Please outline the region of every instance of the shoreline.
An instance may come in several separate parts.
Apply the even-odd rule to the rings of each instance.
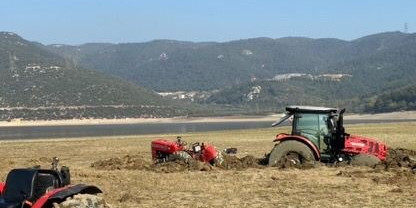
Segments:
[[[60,120],[21,120],[17,119],[10,121],[0,121],[0,127],[8,127],[31,126],[66,126],[89,125],[106,125],[123,124],[168,123],[196,123],[219,122],[239,122],[268,121],[273,122],[279,119],[283,114],[272,114],[265,116],[233,116],[211,117],[187,117],[165,118],[137,118],[115,119],[82,119]],[[346,120],[412,120],[416,120],[416,111],[401,111],[397,112],[374,114],[348,114],[343,118]]]

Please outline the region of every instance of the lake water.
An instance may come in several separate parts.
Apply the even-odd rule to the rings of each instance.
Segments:
[[[65,138],[86,137],[113,136],[134,135],[157,134],[176,133],[178,134],[192,132],[224,130],[247,129],[266,128],[271,127],[272,122],[261,122],[252,121],[248,122],[219,122],[197,123],[159,123],[137,124],[127,124],[93,125],[71,126],[35,126],[13,127],[0,127],[0,140],[38,139],[51,138]],[[416,121],[416,120],[352,120],[350,121],[346,120],[345,124],[370,123],[397,122],[412,121]]]

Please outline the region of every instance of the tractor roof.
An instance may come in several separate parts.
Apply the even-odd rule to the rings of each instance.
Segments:
[[[303,106],[291,105],[293,106],[288,106],[286,107],[286,111],[293,113],[297,112],[304,113],[335,113],[340,109],[336,108],[321,107],[311,106]]]

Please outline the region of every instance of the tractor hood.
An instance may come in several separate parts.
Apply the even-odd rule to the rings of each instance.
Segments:
[[[344,149],[341,151],[348,154],[368,154],[373,155],[380,159],[381,161],[385,160],[388,154],[388,150],[386,145],[383,143],[374,139],[356,135],[348,135],[345,139]]]

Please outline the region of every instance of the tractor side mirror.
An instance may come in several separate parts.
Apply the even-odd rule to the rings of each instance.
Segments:
[[[290,116],[291,118],[293,114],[289,113],[285,113],[280,119],[272,124],[272,127],[274,127],[282,123],[288,119],[290,119]]]
[[[52,165],[51,169],[54,170],[58,170],[59,158],[57,157],[53,157],[52,160],[51,167]]]

